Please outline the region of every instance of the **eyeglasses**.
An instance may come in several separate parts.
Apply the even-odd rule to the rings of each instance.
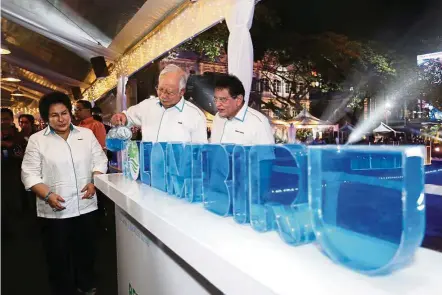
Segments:
[[[225,103],[230,99],[227,97],[214,97],[214,101],[215,103],[219,101],[221,103]],[[236,99],[236,96],[232,96],[232,99]]]
[[[168,96],[173,96],[178,94],[178,92],[167,89],[159,88],[160,87],[155,87],[155,88],[159,95],[160,94],[164,94]]]

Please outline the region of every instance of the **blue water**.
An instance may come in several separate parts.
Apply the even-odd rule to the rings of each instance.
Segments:
[[[414,251],[422,242],[425,224],[425,202],[422,193],[424,186],[423,158],[418,156],[406,156],[404,149],[391,150],[371,149],[366,150],[362,147],[354,149],[326,147],[324,148],[310,148],[309,153],[310,169],[309,182],[310,198],[313,214],[313,225],[318,243],[326,254],[334,261],[356,270],[371,274],[378,274],[390,271],[409,261]]]
[[[126,146],[127,142],[127,141],[119,139],[113,138],[106,138],[106,147],[109,151],[116,152],[124,150]]]

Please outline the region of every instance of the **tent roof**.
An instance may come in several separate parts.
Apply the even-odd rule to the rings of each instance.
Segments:
[[[373,133],[382,133],[397,132],[394,129],[382,122],[381,123],[381,124],[373,130]]]
[[[354,130],[354,126],[350,124],[347,123],[341,127],[340,130],[342,132],[350,132],[348,131],[352,132]]]
[[[322,120],[312,115],[305,109],[303,109],[294,119],[288,122],[289,124],[300,125],[323,125],[334,126],[330,122]]]

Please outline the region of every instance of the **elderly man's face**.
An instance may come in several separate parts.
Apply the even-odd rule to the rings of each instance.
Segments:
[[[183,95],[184,95],[185,89],[179,89],[179,83],[181,78],[184,73],[171,72],[160,76],[159,79],[159,83],[157,89],[158,96],[162,104],[165,108],[169,108],[175,106],[180,100]]]

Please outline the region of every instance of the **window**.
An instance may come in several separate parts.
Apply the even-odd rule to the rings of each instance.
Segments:
[[[254,79],[252,81],[252,91],[254,91],[259,92],[260,90],[260,84],[258,80]]]
[[[267,79],[262,79],[261,82],[261,90],[264,91],[270,91],[269,82],[269,80]]]
[[[290,93],[291,87],[291,83],[289,82],[285,82],[285,93],[288,93],[286,94]]]
[[[281,81],[277,80],[274,80],[274,89],[276,93],[281,93]]]

